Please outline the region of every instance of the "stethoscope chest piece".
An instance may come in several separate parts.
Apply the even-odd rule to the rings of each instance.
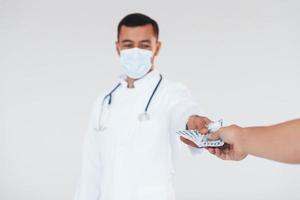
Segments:
[[[146,121],[150,120],[150,115],[146,112],[141,113],[138,117],[138,119],[141,123],[142,121]]]
[[[99,129],[100,132],[103,132],[108,128],[104,126],[100,126]]]

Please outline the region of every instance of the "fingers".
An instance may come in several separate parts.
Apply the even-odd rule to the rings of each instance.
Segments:
[[[220,139],[220,132],[218,131],[213,133],[212,133],[208,135],[208,139],[211,140],[216,140]]]
[[[222,149],[209,147],[207,148],[206,148],[209,152],[210,153],[223,160],[231,160],[230,151],[229,149]]]
[[[207,125],[212,122],[211,120],[206,117],[203,117],[203,119]]]
[[[215,155],[218,157],[220,157],[222,153],[222,152],[219,148],[215,148]]]
[[[190,146],[197,148],[199,148],[195,143],[181,136],[180,135],[180,140],[184,143]]]
[[[210,153],[214,155],[215,155],[215,148],[207,147],[209,148],[206,148],[209,152]]]
[[[193,129],[197,130],[202,134],[207,134],[208,132],[207,125],[212,121],[208,119],[208,118],[200,116],[191,116],[188,121],[187,126],[188,124],[188,129]]]
[[[207,126],[210,122],[210,120],[208,118],[204,117],[198,117],[195,121],[196,125],[196,129],[202,134],[206,134],[208,133],[208,129]]]
[[[228,160],[228,152],[225,151],[227,150],[222,150],[218,148],[216,148],[215,151],[216,152],[215,155],[219,158],[223,160]]]
[[[198,131],[202,134],[207,134],[208,133],[208,129],[207,128],[203,128]]]

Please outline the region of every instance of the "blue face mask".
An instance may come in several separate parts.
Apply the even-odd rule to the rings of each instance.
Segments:
[[[121,64],[124,69],[127,76],[134,79],[138,79],[142,77],[147,74],[147,73],[151,68],[151,59],[153,56],[153,52],[149,50],[146,50],[138,48],[133,48],[129,49],[121,50],[120,55],[120,60]]]

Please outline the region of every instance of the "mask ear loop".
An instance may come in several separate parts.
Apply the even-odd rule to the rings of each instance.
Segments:
[[[156,86],[151,95],[151,96],[148,101],[144,111],[139,117],[139,121],[150,120],[150,117],[148,113],[148,109],[153,97],[155,94],[162,80],[162,76],[160,73],[160,77],[159,81]]]

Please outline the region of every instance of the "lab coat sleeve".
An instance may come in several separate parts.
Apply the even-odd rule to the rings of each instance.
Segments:
[[[187,87],[180,83],[175,83],[172,88],[170,92],[170,97],[167,108],[168,108],[167,111],[170,118],[170,125],[172,133],[172,134],[176,134],[176,131],[182,130],[186,130],[186,125],[190,116],[195,115],[200,115],[200,117],[202,112],[199,107],[198,103],[196,103]],[[189,146],[188,147],[193,155],[199,154],[202,150],[202,149]]]
[[[97,148],[95,137],[97,133],[94,129],[94,125],[95,113],[98,109],[94,105],[94,109],[89,123],[88,129],[84,137],[84,140],[82,146],[81,170],[80,179],[77,188],[75,196],[75,200],[98,200],[100,196],[100,168],[99,156]]]

